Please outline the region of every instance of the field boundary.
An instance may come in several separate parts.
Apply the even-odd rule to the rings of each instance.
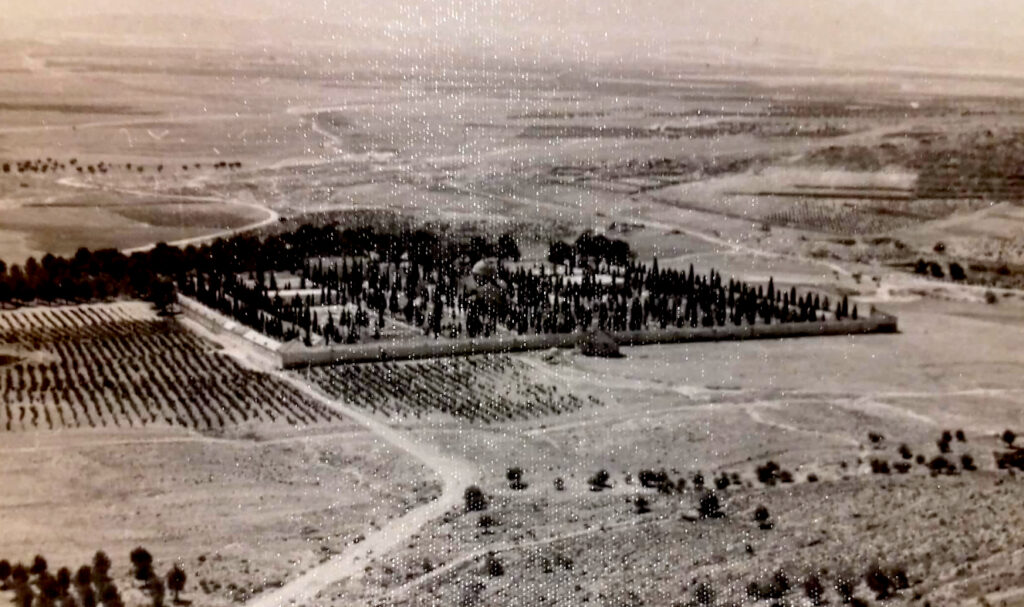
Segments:
[[[278,341],[259,332],[187,296],[177,293],[177,300],[185,317],[197,323],[206,329],[215,333],[231,333],[257,347],[262,351],[276,358],[283,344]]]
[[[585,334],[580,332],[545,334],[511,335],[456,340],[423,338],[412,340],[321,346],[306,346],[297,340],[281,343],[190,298],[179,294],[178,300],[186,317],[217,333],[232,333],[274,358],[284,370],[341,363],[358,363],[519,352],[550,349],[566,349],[576,347]],[[611,332],[607,333],[621,346],[635,346],[677,343],[834,336],[898,332],[898,320],[896,316],[874,309],[868,317],[856,319],[714,327],[690,327]]]
[[[427,338],[414,341],[308,347],[295,343],[285,344],[277,353],[285,369],[340,363],[376,362],[392,360],[408,360],[438,357],[518,352],[556,348],[562,349],[577,347],[583,333],[560,333],[556,334],[516,335],[460,340],[435,340]],[[895,316],[876,311],[870,317],[854,320],[850,319],[813,322],[794,322],[769,325],[683,328],[655,330],[614,332],[610,334],[619,345],[626,346],[697,342],[849,335],[898,332],[898,322]]]

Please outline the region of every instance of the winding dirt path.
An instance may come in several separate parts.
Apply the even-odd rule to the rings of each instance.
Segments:
[[[248,607],[275,607],[315,605],[317,595],[334,583],[363,574],[366,565],[374,558],[404,544],[425,525],[460,505],[466,488],[478,482],[481,476],[479,469],[471,462],[443,453],[433,446],[419,441],[411,433],[394,428],[369,414],[328,396],[299,376],[273,368],[267,361],[249,351],[252,347],[233,334],[215,333],[186,319],[184,324],[200,335],[225,347],[223,352],[233,357],[246,368],[276,376],[310,398],[364,426],[382,442],[407,453],[437,475],[442,485],[442,495],[433,501],[413,509],[369,534],[360,543],[350,546],[342,553],[314,567],[276,589],[257,596],[247,603]]]
[[[364,540],[331,559],[313,568],[280,588],[257,597],[249,603],[249,607],[280,607],[288,605],[311,605],[322,590],[339,581],[361,574],[369,561],[403,544],[426,524],[458,505],[467,486],[479,480],[480,473],[472,463],[442,453],[432,446],[419,442],[408,433],[396,429],[354,408],[326,396],[299,378],[285,372],[274,372],[275,375],[306,395],[362,424],[385,442],[406,452],[437,474],[443,484],[442,495],[432,502],[412,510],[367,536]]]

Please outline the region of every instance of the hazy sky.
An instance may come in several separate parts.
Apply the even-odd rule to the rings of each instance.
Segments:
[[[37,0],[7,4],[3,19],[6,32],[23,31],[32,19],[118,13],[163,14],[304,20],[312,24],[338,23],[349,42],[365,39],[406,48],[435,45],[563,51],[575,49],[594,54],[636,53],[665,54],[697,41],[708,41],[747,52],[751,49],[802,48],[803,59],[825,63],[852,55],[886,63],[899,62],[901,56],[893,50],[904,47],[931,49],[935,65],[981,63],[1013,72],[1024,51],[1024,3],[1020,0],[172,0]]]

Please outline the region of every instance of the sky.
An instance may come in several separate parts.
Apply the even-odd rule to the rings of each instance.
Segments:
[[[262,43],[296,43],[296,32],[308,27],[307,41],[390,47],[409,53],[441,48],[458,48],[497,53],[546,53],[580,57],[605,56],[670,56],[703,48],[731,49],[744,56],[784,54],[808,63],[857,62],[882,66],[908,62],[1016,72],[1024,55],[1024,3],[1019,0],[172,0],[34,0],[5,6],[0,35],[21,35],[42,31],[51,36],[77,32],[87,27],[82,16],[123,14],[141,16],[172,14],[189,17],[264,20],[272,26],[259,29]],[[211,35],[197,26],[195,32],[178,32],[200,42]],[[61,18],[60,23],[38,21]]]

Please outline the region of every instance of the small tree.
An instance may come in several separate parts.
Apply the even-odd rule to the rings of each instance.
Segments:
[[[850,573],[838,573],[834,582],[834,587],[843,604],[851,603],[856,586],[855,578]]]
[[[180,594],[184,589],[185,584],[187,580],[187,576],[184,570],[179,566],[176,563],[168,572],[166,576],[167,584],[167,588],[170,589],[174,596],[173,599],[175,603],[178,603]]]
[[[33,560],[30,570],[29,570],[31,574],[39,576],[43,574],[47,571],[48,565],[46,559],[40,555],[36,555]]]
[[[824,597],[825,589],[821,582],[819,577],[815,574],[812,574],[806,578],[803,584],[805,594],[812,603],[814,605],[821,605],[823,597]]]
[[[501,577],[504,573],[504,568],[502,563],[496,557],[493,553],[489,553],[487,561],[487,571],[489,576],[494,577]]]
[[[481,511],[486,510],[488,505],[486,497],[480,488],[474,485],[467,487],[464,493],[465,509],[468,512]]]
[[[591,486],[591,491],[600,491],[606,488],[610,488],[609,481],[610,475],[606,470],[602,469],[589,478],[588,482]]]
[[[5,559],[0,561],[0,588],[5,589],[7,588],[7,582],[10,576],[11,572],[11,566],[9,562]]]
[[[1001,436],[1002,440],[1006,443],[1008,447],[1012,447],[1014,442],[1015,442],[1016,436],[1015,432],[1009,429],[1006,429]]]
[[[519,467],[512,467],[507,470],[506,478],[509,482],[510,488],[514,490],[524,490],[528,485],[522,482],[523,474],[523,470]]]
[[[893,584],[887,573],[880,568],[877,563],[869,568],[865,575],[865,580],[869,588],[876,593],[877,600],[883,600],[889,597],[893,589]]]
[[[772,529],[774,525],[770,521],[770,514],[766,506],[760,505],[754,510],[754,521],[757,522],[762,530],[768,530]]]
[[[706,582],[702,582],[694,588],[693,594],[694,600],[697,605],[705,606],[714,605],[716,598],[716,594],[712,586]]]
[[[153,560],[152,556],[145,548],[138,547],[130,553],[130,558],[134,568],[134,575],[137,580],[142,581],[146,581],[153,577],[153,572],[152,568]]]
[[[61,591],[61,595],[67,595],[70,589],[71,583],[72,582],[70,569],[63,567],[57,571],[56,581]]]
[[[713,492],[709,491],[702,496],[699,502],[699,514],[701,519],[718,518],[724,516],[721,510],[721,504],[717,495]]]
[[[644,495],[639,495],[635,497],[634,503],[636,511],[636,514],[640,515],[648,513],[651,511],[650,506],[650,502]]]

